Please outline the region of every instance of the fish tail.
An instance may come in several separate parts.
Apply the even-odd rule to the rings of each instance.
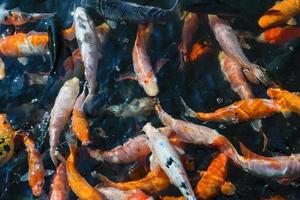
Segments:
[[[193,118],[197,117],[197,115],[195,111],[194,111],[189,107],[187,105],[183,99],[184,98],[180,97],[181,102],[185,109],[185,111],[184,115],[188,117],[193,117]]]

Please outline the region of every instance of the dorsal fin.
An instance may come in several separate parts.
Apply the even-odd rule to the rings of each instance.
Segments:
[[[260,159],[269,160],[270,158],[262,156],[259,155],[253,152],[249,149],[242,143],[240,141],[240,149],[244,157],[251,159]]]

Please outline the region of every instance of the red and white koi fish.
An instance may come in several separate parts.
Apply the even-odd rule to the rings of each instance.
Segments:
[[[172,146],[169,141],[167,136],[161,134],[160,131],[152,126],[151,123],[147,123],[143,128],[143,130],[146,134],[148,138],[149,142],[148,144],[152,153],[152,155],[157,161],[159,165],[165,172],[169,176],[170,182],[174,184],[188,200],[196,200],[196,197],[190,184],[188,177],[179,157],[176,151]]]
[[[136,38],[132,54],[134,71],[138,82],[148,96],[154,96],[158,95],[159,91],[158,85],[157,83],[157,79],[151,65],[150,59],[147,53],[147,48],[149,41],[150,36],[152,32],[153,26],[152,22],[148,24],[139,24],[138,27]]]
[[[40,55],[46,55],[49,51],[49,36],[47,32],[38,32],[32,31],[29,33],[18,33],[0,38],[0,56],[17,57],[22,57]]]
[[[50,155],[53,162],[57,167],[58,162],[55,154],[56,148],[59,142],[59,139],[60,135],[68,121],[70,117],[73,107],[74,104],[79,93],[79,79],[75,77],[74,78],[67,81],[64,84],[60,90],[56,98],[53,108],[51,112],[51,117],[49,125],[49,133],[50,137],[49,141],[50,145]]]
[[[85,77],[88,83],[88,91],[89,93],[86,99],[86,102],[90,102],[95,92],[97,85],[97,79],[96,81],[97,74],[98,62],[101,57],[101,55],[99,51],[100,47],[100,42],[95,31],[95,27],[94,23],[87,13],[85,9],[81,7],[77,7],[74,14],[74,20],[75,34],[80,51],[82,59],[85,69]]]
[[[29,13],[23,12],[21,11],[17,8],[10,10],[5,9],[5,3],[2,3],[0,6],[0,24],[10,25],[19,26],[23,25],[29,22],[33,22],[44,19],[52,17],[56,14],[54,13]]]
[[[69,200],[69,196],[70,188],[68,184],[66,172],[66,167],[64,163],[60,163],[60,164],[57,168],[51,186],[51,191],[49,195],[49,200]]]
[[[293,154],[290,156],[282,156],[266,157],[258,155],[254,153],[247,148],[240,142],[240,147],[241,151],[244,156],[238,156],[233,159],[234,164],[241,168],[245,171],[258,176],[268,178],[275,179],[278,183],[283,184],[288,184],[292,181],[300,177],[300,154]]]
[[[88,151],[91,157],[95,158],[96,160],[100,161],[104,160],[111,163],[120,164],[120,163],[127,164],[146,157],[150,152],[150,150],[148,146],[148,142],[147,138],[145,134],[141,134],[136,137],[133,138],[128,140],[127,142],[108,151],[104,151],[88,149]]]
[[[26,150],[28,154],[28,182],[34,196],[40,196],[42,192],[45,180],[44,179],[46,173],[44,169],[44,165],[43,164],[41,155],[35,146],[35,144],[33,140],[28,136],[24,134],[22,134],[23,142],[26,148]]]
[[[214,34],[216,39],[221,47],[225,53],[227,55],[233,59],[238,63],[243,66],[244,72],[248,80],[254,83],[258,83],[258,80],[267,85],[267,81],[264,73],[264,69],[263,69],[259,66],[255,64],[251,63],[245,55],[238,41],[238,39],[234,32],[228,23],[228,22],[214,15],[208,15],[209,20],[209,24]]]
[[[181,42],[178,47],[178,49],[180,53],[181,60],[180,69],[183,69],[184,65],[184,64],[187,60],[187,56],[189,55],[191,51],[192,41],[193,37],[197,30],[199,26],[200,20],[199,15],[195,13],[192,13],[188,12],[184,19],[184,24],[182,29]]]
[[[120,190],[116,188],[110,187],[103,188],[103,187],[96,186],[96,188],[99,192],[105,196],[107,200],[154,200],[153,197],[151,197],[146,194],[141,190],[139,189],[135,189],[126,191]]]

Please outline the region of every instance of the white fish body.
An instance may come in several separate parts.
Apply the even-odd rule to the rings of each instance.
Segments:
[[[148,138],[149,142],[149,147],[153,155],[162,169],[163,169],[170,179],[171,182],[178,187],[187,200],[196,200],[193,190],[191,186],[187,175],[178,155],[175,150],[170,143],[167,136],[161,134],[160,131],[152,126],[151,123],[147,123],[143,128],[143,130],[146,134]]]

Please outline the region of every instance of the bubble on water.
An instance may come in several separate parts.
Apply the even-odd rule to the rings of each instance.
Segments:
[[[219,103],[219,104],[223,102],[223,98],[219,97],[217,99],[217,103]]]
[[[31,103],[35,103],[39,101],[38,100],[37,98],[34,99],[33,100],[32,98]]]
[[[118,72],[120,72],[120,69],[118,65],[116,65],[112,67],[114,68],[113,69]]]

